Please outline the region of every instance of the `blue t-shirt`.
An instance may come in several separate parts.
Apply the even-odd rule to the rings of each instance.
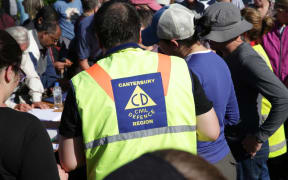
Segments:
[[[99,47],[98,41],[92,30],[92,27],[91,27],[94,16],[95,15],[91,15],[82,19],[79,23],[76,29],[76,36],[77,40],[76,42],[77,54],[79,59],[84,59],[95,60],[100,56],[101,52],[100,48]]]
[[[82,4],[80,0],[74,0],[70,2],[69,2],[65,0],[59,0],[54,3],[54,7],[58,14],[60,18],[59,20],[59,24],[62,31],[62,36],[70,40],[72,40],[74,37],[74,25],[78,18],[79,18],[83,11],[82,8]]]
[[[215,163],[224,158],[228,154],[230,150],[227,144],[224,134],[224,126],[237,124],[239,119],[239,114],[238,105],[231,76],[230,71],[227,65],[223,59],[212,51],[204,51],[195,53],[188,55],[185,59],[187,62],[190,70],[194,72],[198,78],[205,92],[208,99],[213,102],[213,106],[216,112],[217,116],[219,120],[220,129],[220,133],[219,137],[216,141],[210,142],[197,142],[197,150],[199,155],[211,163]]]

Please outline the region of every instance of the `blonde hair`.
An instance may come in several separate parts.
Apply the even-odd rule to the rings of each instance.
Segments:
[[[248,7],[241,10],[242,17],[244,18],[253,25],[253,28],[247,32],[248,38],[252,41],[258,40],[260,38],[265,34],[269,32],[272,28],[274,24],[273,20],[270,16],[266,16],[262,19],[261,15],[259,11],[253,8]]]
[[[41,8],[44,7],[44,4],[43,0],[24,0],[23,3],[23,5],[27,14],[29,14],[29,17],[32,21],[36,16],[36,15]]]

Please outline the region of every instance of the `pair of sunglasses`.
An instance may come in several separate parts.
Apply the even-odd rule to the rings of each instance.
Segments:
[[[26,80],[26,75],[24,71],[20,68],[19,73],[20,78],[19,82],[21,83],[24,82],[25,78]]]
[[[14,71],[17,73],[19,73],[19,83],[25,82],[24,81],[26,77],[26,74],[25,73],[21,68],[17,66],[13,66]]]

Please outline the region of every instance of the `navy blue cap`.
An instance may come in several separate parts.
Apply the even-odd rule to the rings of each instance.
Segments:
[[[152,22],[150,26],[143,30],[142,30],[141,34],[142,40],[142,44],[146,46],[151,46],[159,42],[159,39],[157,35],[157,29],[159,20],[161,16],[164,12],[166,10],[170,7],[168,6],[164,6],[164,7],[157,11],[153,16]]]

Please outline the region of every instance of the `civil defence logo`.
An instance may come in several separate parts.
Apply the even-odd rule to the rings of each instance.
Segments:
[[[115,101],[117,115],[118,127],[120,133],[124,133],[142,130],[146,129],[157,128],[167,126],[167,119],[164,93],[162,83],[161,75],[157,71],[157,73],[146,74],[124,78],[116,79],[112,80],[113,93]]]
[[[138,108],[142,108],[146,107],[153,106],[157,105],[147,93],[137,85],[132,94],[125,108],[125,110],[133,109]]]

